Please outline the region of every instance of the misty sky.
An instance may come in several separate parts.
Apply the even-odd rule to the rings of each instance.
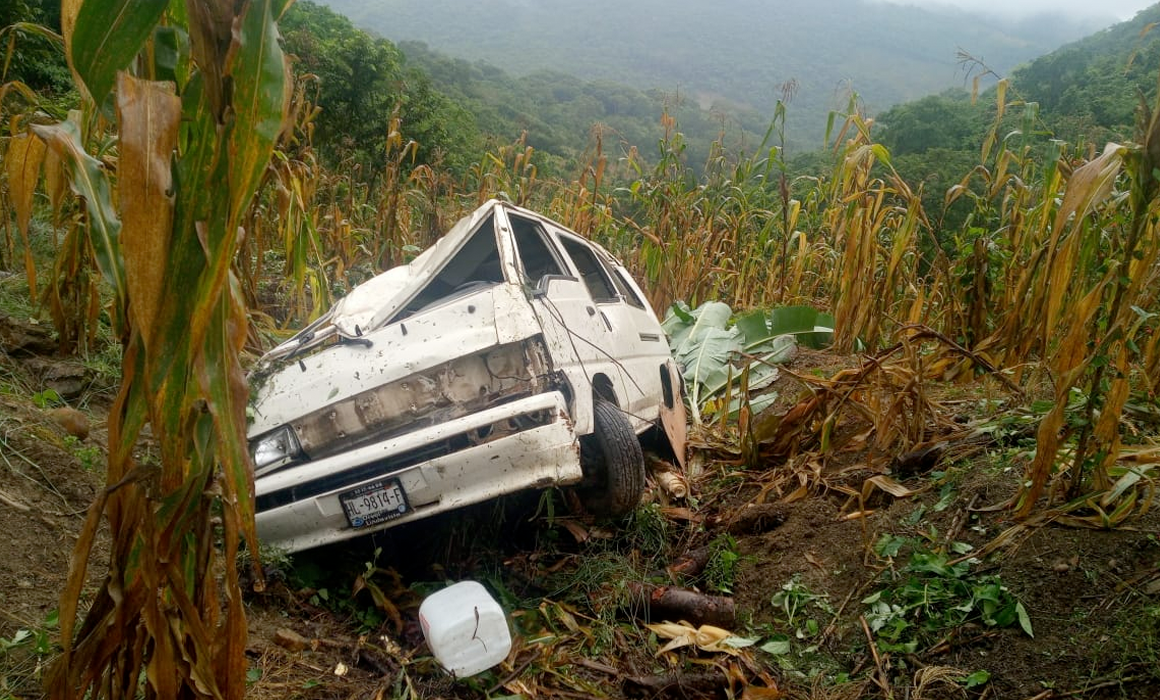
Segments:
[[[1114,16],[1120,21],[1131,19],[1140,10],[1155,4],[1156,0],[948,0],[883,0],[897,4],[927,7],[937,5],[952,6],[967,10],[975,10],[997,15],[1020,17],[1047,11],[1058,12],[1081,18],[1092,17]]]

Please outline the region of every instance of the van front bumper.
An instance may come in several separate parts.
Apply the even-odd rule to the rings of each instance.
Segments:
[[[256,522],[260,541],[290,552],[341,541],[525,489],[577,483],[582,477],[578,443],[564,396],[557,390],[518,399],[466,416],[312,462],[284,468],[256,480],[257,513]],[[405,497],[406,508],[396,517],[372,525],[354,526],[340,497],[396,480]]]

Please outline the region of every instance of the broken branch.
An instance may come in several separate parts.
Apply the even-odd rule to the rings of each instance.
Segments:
[[[724,628],[731,628],[735,620],[734,600],[730,597],[708,595],[688,589],[674,586],[657,586],[652,584],[637,582],[628,582],[628,589],[632,599],[632,610],[633,614],[651,621],[685,621],[694,626],[706,624]]]

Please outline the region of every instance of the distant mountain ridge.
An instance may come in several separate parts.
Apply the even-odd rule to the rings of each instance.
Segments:
[[[421,4],[402,0],[324,0],[359,26],[396,41],[423,41],[439,52],[471,60],[483,60],[518,76],[546,69],[641,88],[658,88],[694,99],[704,107],[716,103],[730,110],[753,110],[765,120],[791,80],[796,89],[790,104],[788,131],[811,148],[818,146],[828,111],[845,107],[851,92],[856,92],[872,112],[966,82],[967,78],[956,58],[960,49],[982,60],[1001,74],[1100,27],[1053,17],[1007,24],[952,9],[932,10],[865,0],[726,0],[682,6],[672,0],[504,0],[467,4],[450,0],[427,0]]]

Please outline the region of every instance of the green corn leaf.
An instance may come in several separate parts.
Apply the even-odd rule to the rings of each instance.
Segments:
[[[227,71],[233,82],[233,104],[235,121],[229,133],[230,188],[231,192],[230,221],[235,225],[226,229],[231,239],[258,186],[282,129],[290,98],[288,65],[280,45],[274,10],[280,11],[284,4],[279,2],[275,8],[270,0],[257,0],[248,4],[245,13],[235,31],[235,41]]]
[[[189,293],[181,287],[201,278],[206,266],[206,254],[197,232],[216,213],[224,214],[227,198],[223,187],[212,186],[226,181],[223,159],[218,157],[219,137],[201,75],[195,72],[182,97],[182,129],[180,155],[173,170],[175,198],[171,239],[164,290],[156,316],[158,327],[153,334],[153,346],[149,354],[146,380],[152,387],[160,387],[192,364],[191,354],[195,339],[199,344],[202,331],[193,326],[194,309],[203,298],[203,292]],[[153,419],[161,423],[154,430],[178,430],[185,418],[181,401],[161,402]]]
[[[179,91],[183,90],[189,79],[189,63],[188,59],[190,51],[188,35],[178,27],[164,26],[155,27],[153,35],[153,53],[155,77],[159,80],[175,82]]]
[[[100,106],[114,86],[117,72],[129,66],[143,46],[169,4],[169,0],[85,0],[79,9],[71,39],[73,66],[84,82],[96,104]]]
[[[80,116],[76,111],[70,113],[68,120],[56,124],[32,126],[34,132],[57,153],[66,167],[71,187],[75,194],[83,198],[88,214],[89,236],[100,270],[114,291],[119,301],[117,308],[123,308],[127,290],[120,247],[121,223],[114,206],[109,178],[99,161],[88,154],[84,148],[78,123]]]

